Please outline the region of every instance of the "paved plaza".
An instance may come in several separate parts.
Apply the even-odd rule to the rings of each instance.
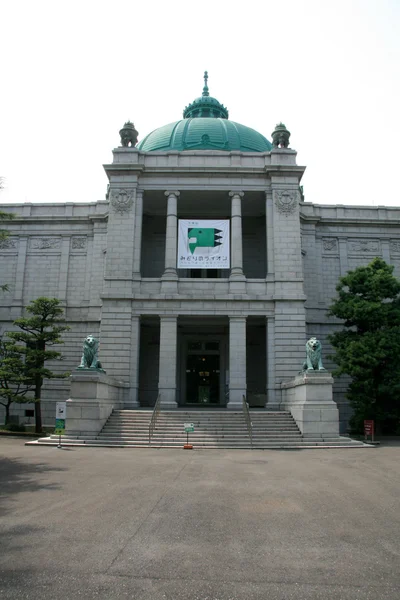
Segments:
[[[278,451],[216,451],[150,450],[26,447],[20,439],[0,438],[0,598],[5,599],[46,599],[235,600],[396,600],[400,594],[400,446],[394,444],[374,449]]]

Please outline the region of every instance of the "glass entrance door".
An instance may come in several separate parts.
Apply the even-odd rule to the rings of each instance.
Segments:
[[[220,386],[220,358],[219,354],[207,354],[188,354],[186,364],[186,402],[192,404],[205,405],[210,404],[214,405],[219,404]]]

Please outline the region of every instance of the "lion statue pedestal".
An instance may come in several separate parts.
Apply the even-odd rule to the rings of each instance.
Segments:
[[[304,438],[319,440],[323,438],[327,441],[339,437],[339,414],[337,406],[333,399],[333,379],[330,373],[324,370],[308,370],[299,374],[292,380],[281,384],[282,394],[282,401],[281,408],[290,411],[298,426]]]
[[[101,369],[89,368],[78,369],[70,377],[71,387],[70,396],[67,402],[67,412],[65,436],[83,436],[89,439],[100,432],[112,411],[123,408],[125,401],[125,396],[129,390],[129,384],[117,380],[107,375]]]

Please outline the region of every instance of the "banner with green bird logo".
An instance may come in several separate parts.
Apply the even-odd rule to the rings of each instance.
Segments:
[[[204,269],[230,269],[229,220],[191,220],[179,219],[178,252],[177,268]]]

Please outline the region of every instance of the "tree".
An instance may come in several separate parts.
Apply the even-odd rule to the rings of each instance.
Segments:
[[[47,347],[62,343],[61,334],[69,329],[62,317],[63,313],[59,300],[55,298],[51,299],[44,297],[40,297],[29,304],[25,310],[32,316],[17,318],[14,323],[21,331],[8,332],[8,337],[14,341],[11,349],[15,352],[25,354],[25,375],[29,380],[33,381],[35,409],[35,428],[37,433],[42,432],[41,403],[41,392],[44,379],[59,378],[66,378],[70,373],[56,373],[45,367],[45,362],[52,360],[62,360],[62,354],[55,350],[46,350]],[[25,346],[19,346],[17,342],[23,342]]]
[[[10,220],[14,218],[14,214],[1,211],[0,212],[0,221],[6,220]],[[2,243],[1,242],[9,237],[9,232],[5,230],[0,230],[0,244]],[[1,285],[0,286],[0,290],[4,291],[8,291],[8,286],[7,284],[3,284]],[[4,188],[4,178],[0,177],[0,190]]]
[[[10,416],[10,407],[13,402],[32,402],[32,398],[27,395],[32,390],[33,382],[28,377],[26,373],[26,366],[21,353],[14,350],[11,342],[0,338],[0,404],[5,407],[5,425],[9,424]]]
[[[338,366],[335,375],[349,374],[352,378],[347,394],[353,410],[353,416],[350,423],[354,430],[362,431],[364,418],[376,420],[378,430],[392,432],[398,428],[400,418],[400,282],[393,274],[394,267],[377,257],[369,265],[357,268],[341,278],[336,288],[338,295],[327,313],[344,321],[344,329],[328,336],[335,352],[332,358]]]

